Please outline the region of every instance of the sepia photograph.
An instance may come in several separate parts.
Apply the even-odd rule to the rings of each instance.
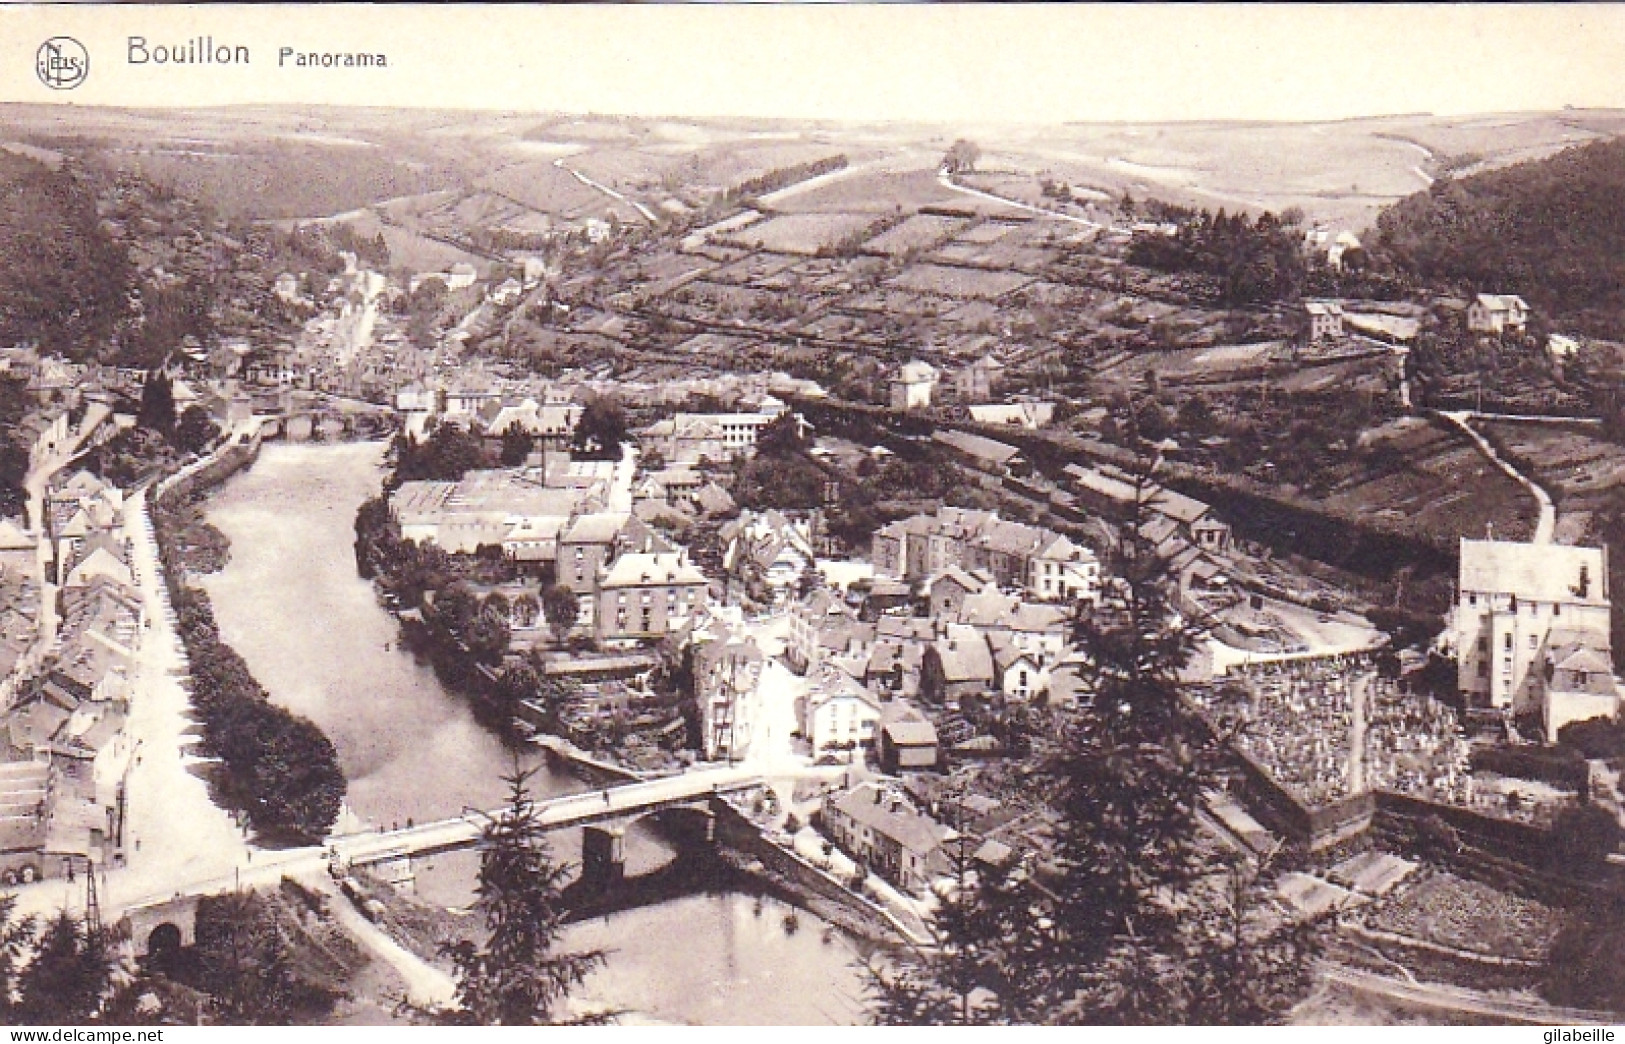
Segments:
[[[152,5],[0,4],[0,1020],[13,1040],[160,1042],[207,1027],[453,1027],[1058,1026],[1528,1027],[1552,1040],[1611,1040],[1625,1001],[1625,5],[1144,4]]]

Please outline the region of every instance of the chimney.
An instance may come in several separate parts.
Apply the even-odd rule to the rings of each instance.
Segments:
[[[882,791],[877,786],[874,792],[874,802],[877,806],[881,804],[884,796]]]

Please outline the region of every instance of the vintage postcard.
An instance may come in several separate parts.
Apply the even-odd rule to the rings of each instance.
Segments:
[[[1008,5],[272,6],[25,4],[0,7],[0,1022],[78,1040],[159,1041],[194,1026],[1263,1025],[1550,1026],[1546,1040],[1607,1040],[1625,1008],[1625,720],[1625,8],[1612,5]]]

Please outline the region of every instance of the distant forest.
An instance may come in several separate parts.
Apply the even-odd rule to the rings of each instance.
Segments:
[[[1625,305],[1625,139],[1592,142],[1548,158],[1460,179],[1442,178],[1428,190],[1399,201],[1380,215],[1375,242],[1368,244],[1389,263],[1424,282],[1486,292],[1520,293],[1538,310],[1560,317],[1597,336],[1620,336]]]

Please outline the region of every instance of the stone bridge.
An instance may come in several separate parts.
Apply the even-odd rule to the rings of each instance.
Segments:
[[[148,953],[152,947],[183,946],[194,942],[197,904],[201,897],[228,893],[236,889],[273,888],[284,878],[326,876],[336,868],[375,867],[386,880],[404,882],[410,879],[412,857],[475,847],[487,823],[503,814],[504,808],[487,812],[471,811],[455,818],[389,831],[330,838],[325,846],[260,853],[261,858],[230,876],[175,887],[171,894],[145,897],[121,905],[121,914],[137,952]],[[700,771],[619,785],[535,802],[535,811],[547,830],[584,827],[583,876],[593,887],[613,884],[624,875],[623,835],[629,824],[647,816],[675,811],[688,820],[688,827],[696,837],[712,838],[714,814],[709,804],[725,795],[752,790],[764,784],[759,776],[743,769],[731,768]]]

